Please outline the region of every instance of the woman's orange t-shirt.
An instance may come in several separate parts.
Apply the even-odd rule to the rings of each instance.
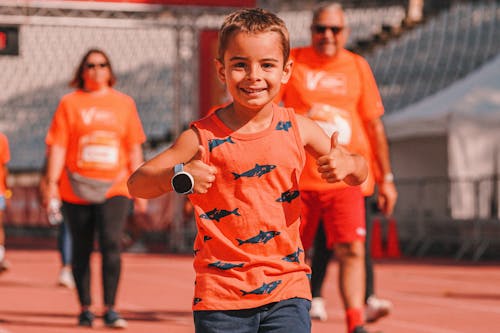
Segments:
[[[216,112],[192,124],[199,134],[200,141],[206,149],[205,161],[217,168],[216,180],[206,194],[193,194],[188,197],[194,206],[198,232],[194,245],[196,278],[193,310],[229,310],[255,308],[266,304],[296,297],[310,299],[309,275],[311,269],[304,263],[304,252],[299,233],[301,203],[299,194],[298,183],[305,159],[305,152],[298,130],[294,111],[274,106],[274,116],[271,126],[262,132],[247,134],[237,133],[226,127],[218,117]]]
[[[107,198],[120,195],[130,197],[126,183],[128,177],[131,171],[129,167],[129,151],[133,145],[143,143],[146,139],[136,107],[132,98],[111,88],[106,94],[97,95],[79,90],[63,96],[56,111],[46,138],[47,146],[58,145],[66,148],[66,156],[64,168],[60,179],[59,186],[61,198],[65,201],[82,204],[87,202],[74,194],[68,176],[68,171],[77,173],[85,177],[102,180],[114,180],[113,184],[106,194]]]

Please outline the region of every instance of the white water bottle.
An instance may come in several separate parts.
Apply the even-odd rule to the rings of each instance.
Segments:
[[[62,205],[60,200],[56,198],[51,198],[49,202],[49,204],[47,208],[47,214],[48,220],[51,225],[59,225],[63,220],[63,216],[61,210],[61,205]]]

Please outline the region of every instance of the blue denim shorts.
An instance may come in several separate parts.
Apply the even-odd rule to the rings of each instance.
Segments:
[[[0,195],[0,211],[2,211],[6,209],[6,200],[4,195]]]
[[[255,308],[239,310],[217,311],[194,311],[195,333],[264,333],[268,332],[277,333],[311,333],[311,321],[309,313],[311,302],[308,300],[300,298],[293,298]]]

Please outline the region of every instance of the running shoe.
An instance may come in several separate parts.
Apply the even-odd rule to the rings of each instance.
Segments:
[[[78,326],[85,327],[92,327],[93,325],[93,321],[95,317],[95,316],[92,312],[88,310],[85,310],[81,312],[78,319]]]
[[[365,321],[368,323],[372,323],[389,314],[392,309],[393,305],[390,301],[384,299],[380,299],[373,295],[368,298],[367,303],[365,309]]]
[[[328,317],[326,310],[325,305],[324,299],[321,297],[313,297],[312,299],[310,313],[311,319],[316,319],[322,321],[326,321]]]
[[[5,260],[0,261],[0,273],[2,273],[10,269],[10,264],[7,260],[3,259]]]
[[[105,325],[110,328],[116,328],[120,329],[125,328],[128,326],[127,321],[121,317],[118,313],[112,309],[110,309],[105,313],[104,318]]]
[[[59,285],[67,288],[72,289],[75,287],[75,284],[71,269],[67,267],[63,267],[60,272],[58,282]]]

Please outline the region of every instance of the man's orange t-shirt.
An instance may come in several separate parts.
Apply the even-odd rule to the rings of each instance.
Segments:
[[[298,130],[294,111],[273,105],[274,116],[271,125],[261,132],[249,134],[237,133],[226,127],[215,112],[192,124],[199,134],[200,141],[207,153],[203,160],[218,169],[215,181],[206,194],[191,194],[189,198],[194,207],[198,232],[194,243],[196,280],[193,304],[193,310],[233,310],[253,308],[291,298],[311,298],[309,282],[310,268],[306,265],[304,252],[299,233],[301,203],[299,194],[298,183],[305,159],[305,151]]]
[[[64,168],[60,180],[59,187],[61,198],[65,201],[80,204],[88,203],[73,192],[68,176],[68,171],[77,173],[85,177],[102,180],[114,180],[113,184],[106,194],[106,198],[120,195],[130,197],[126,183],[128,177],[131,171],[129,167],[129,151],[133,145],[143,143],[146,139],[133,99],[126,95],[111,88],[108,92],[99,95],[89,93],[79,90],[63,96],[54,116],[46,138],[47,146],[58,145],[66,148],[66,156]]]
[[[373,171],[375,166],[371,144],[364,128],[364,123],[381,116],[384,111],[382,101],[371,70],[368,63],[360,56],[346,50],[341,50],[334,59],[327,59],[318,56],[312,47],[292,49],[291,58],[294,62],[292,75],[289,81],[282,89],[281,96],[284,106],[294,108],[297,113],[308,116],[319,124],[329,136],[335,131],[339,131],[339,144],[345,145],[350,151],[364,156],[371,165],[368,178],[362,186],[365,195],[370,195],[374,188],[374,178]],[[301,179],[301,189],[314,191],[339,188],[348,186],[342,182],[333,184],[325,182],[317,171],[317,167],[315,159],[308,155],[306,166]]]
[[[5,183],[5,179],[6,175],[5,172],[4,167],[10,160],[10,152],[7,137],[2,133],[0,133],[0,195],[4,195],[6,190]]]

